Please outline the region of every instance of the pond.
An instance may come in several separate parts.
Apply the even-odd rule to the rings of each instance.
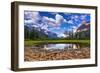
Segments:
[[[79,49],[87,47],[89,48],[89,44],[81,44],[77,43],[79,44],[69,43],[58,43],[56,44],[43,44],[33,45],[33,49],[35,47],[36,48],[40,48],[48,50],[52,50],[50,49],[54,50],[52,49],[56,50],[57,49],[62,49],[60,50],[65,49]]]

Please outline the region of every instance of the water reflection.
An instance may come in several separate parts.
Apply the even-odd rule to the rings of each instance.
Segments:
[[[44,49],[48,49],[46,50],[53,49],[76,49],[80,48],[80,46],[75,44],[46,44],[48,45],[44,45]]]
[[[53,50],[60,49],[79,49],[87,47],[89,47],[89,44],[65,44],[67,43],[63,44],[64,43],[60,44],[45,44],[37,45],[38,48],[42,48],[48,50],[50,50],[53,49],[51,50],[55,49]],[[35,47],[36,47],[36,46],[35,45]]]

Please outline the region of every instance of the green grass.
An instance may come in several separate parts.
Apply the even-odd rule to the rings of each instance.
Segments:
[[[30,40],[24,41],[25,45],[30,46],[34,44],[49,43],[80,43],[87,44],[85,43],[89,44],[90,42],[90,40],[64,40],[60,39],[58,40]]]

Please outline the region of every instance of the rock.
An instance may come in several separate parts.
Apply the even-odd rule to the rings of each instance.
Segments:
[[[49,50],[39,49],[34,48],[36,49],[32,48],[32,49],[27,47],[26,49],[25,47],[25,51],[24,58],[25,56],[24,60],[27,61],[41,61],[54,60],[62,60],[75,59],[81,59],[90,58],[90,49],[88,48],[77,49],[69,50],[51,50],[53,51]]]

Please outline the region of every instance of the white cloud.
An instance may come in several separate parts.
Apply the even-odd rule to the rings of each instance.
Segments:
[[[60,27],[52,27],[54,28],[49,28],[50,31],[56,30],[60,30]]]
[[[72,28],[74,29],[78,27],[74,26]]]
[[[46,31],[53,30],[60,30],[60,27],[59,26],[63,23],[67,23],[66,19],[64,19],[64,17],[62,15],[58,14],[55,15],[55,19],[53,18],[52,18],[45,16],[41,17],[39,13],[40,12],[25,12],[25,16],[26,14],[29,19],[28,20],[24,20],[25,24],[27,25],[28,23],[29,26],[43,29]],[[52,28],[51,28],[47,28],[49,27],[50,24],[50,27],[52,26]],[[62,34],[63,36],[64,38],[64,34]],[[41,20],[41,22],[38,21]]]
[[[76,23],[77,21],[78,23],[79,19],[74,19]]]
[[[73,33],[75,33],[78,27],[77,26],[73,26],[72,29],[73,29]]]
[[[47,31],[48,31],[48,25],[45,25],[40,28],[43,29]]]
[[[56,35],[59,37],[67,37],[65,34],[61,33]]]
[[[42,19],[44,23],[44,21],[49,21],[49,18],[45,16],[44,15]]]
[[[26,10],[25,15],[28,16],[26,17],[31,19],[29,20],[25,20],[26,25],[28,23],[38,24],[37,23],[41,18],[39,14],[39,12],[27,12]]]
[[[72,14],[71,19],[74,19],[74,16]]]
[[[85,20],[86,16],[87,15],[81,15],[80,19],[81,17],[81,20]]]
[[[45,21],[48,22],[55,22],[55,19],[44,16],[43,17],[42,19],[44,23]]]
[[[69,20],[68,22],[67,20],[67,23],[72,24],[74,23],[73,20]]]
[[[74,18],[78,19],[80,17],[77,15],[76,14]]]
[[[61,14],[56,14],[55,18],[56,20],[56,25],[60,25],[64,20],[63,16],[59,15]]]
[[[37,28],[39,26],[35,25],[33,25],[31,26]]]
[[[33,23],[33,21],[31,20],[24,20],[24,23],[27,24]]]
[[[79,21],[79,17],[80,16],[76,15],[75,14],[74,19],[76,22]]]
[[[68,20],[64,19],[64,22],[67,23],[67,21]]]
[[[42,22],[46,24],[51,25],[54,27],[56,27],[60,26],[63,22],[67,23],[66,19],[62,18],[64,17],[59,14],[56,14],[55,16],[55,20],[54,18],[50,18],[46,16],[43,16],[42,18]]]
[[[45,29],[43,30],[48,31],[48,24],[46,23],[41,23],[41,25],[39,25],[41,29]]]
[[[30,16],[32,19],[32,21],[37,22],[41,19],[40,14],[39,16],[39,12],[32,12],[30,15]]]
[[[44,16],[43,15],[42,21],[43,23],[54,26],[55,24],[55,19]]]
[[[55,22],[55,19],[51,18],[49,18],[49,21],[54,22]]]

